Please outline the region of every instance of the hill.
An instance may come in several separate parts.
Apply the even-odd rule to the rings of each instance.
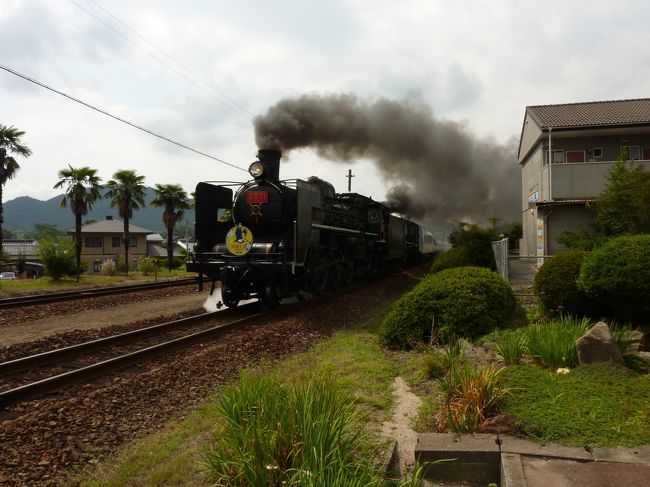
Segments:
[[[59,206],[63,196],[63,194],[44,201],[27,196],[20,197],[4,202],[4,222],[3,227],[12,230],[22,229],[30,232],[34,224],[43,223],[57,226],[63,229],[70,230],[74,228],[74,216],[69,207],[63,208]],[[131,223],[138,226],[160,233],[165,232],[162,216],[163,209],[147,205],[154,197],[154,189],[147,186],[145,200],[147,206],[135,212]],[[109,215],[120,220],[117,210],[110,207],[109,199],[103,198],[94,204],[92,210],[83,217],[83,221],[90,220],[103,220]],[[194,216],[194,210],[188,210],[180,224],[184,225],[188,223],[193,226]]]

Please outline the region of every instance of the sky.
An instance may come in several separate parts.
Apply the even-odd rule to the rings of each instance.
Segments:
[[[526,105],[534,105],[647,97],[650,84],[650,31],[647,26],[650,4],[645,1],[527,1],[355,0],[311,1],[123,0],[0,0],[0,64],[152,131],[244,169],[255,159],[256,147],[253,120],[281,100],[303,96],[351,95],[371,105],[378,98],[426,105],[436,120],[453,122],[477,139],[516,148]],[[153,137],[0,69],[0,123],[26,131],[23,140],[33,151],[32,157],[17,159],[22,169],[4,186],[3,201],[26,195],[42,200],[56,196],[57,171],[70,165],[94,167],[105,182],[117,169],[133,169],[146,176],[146,185],[180,183],[189,193],[200,180],[246,180],[247,173]],[[313,174],[333,183],[337,191],[346,191],[348,169],[354,170],[353,190],[383,200],[392,186],[399,182],[399,173],[383,171],[368,157],[342,162],[327,160],[309,147],[293,150],[280,168],[282,178],[305,178]]]

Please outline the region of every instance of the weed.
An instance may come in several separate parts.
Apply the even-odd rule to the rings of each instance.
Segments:
[[[575,345],[575,341],[586,332],[591,323],[589,319],[585,318],[580,319],[567,316],[551,322],[543,324],[539,323],[530,325],[526,330],[527,346],[529,352],[538,362],[547,367],[555,369],[561,367],[576,367],[578,363],[577,352]]]
[[[445,397],[445,402],[442,407],[438,425],[441,430],[449,428],[453,431],[461,433],[478,431],[489,415],[495,411],[500,400],[509,392],[498,384],[498,379],[501,371],[493,365],[487,368],[482,368],[466,363],[460,363],[451,368],[447,376],[437,380]]]
[[[506,365],[515,365],[519,363],[521,358],[526,350],[527,344],[527,338],[525,333],[519,329],[502,334],[497,341],[496,350],[499,355],[503,358]]]

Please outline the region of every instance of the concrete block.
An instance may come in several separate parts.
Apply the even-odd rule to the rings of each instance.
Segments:
[[[416,460],[421,464],[429,462],[436,462],[426,468],[425,478],[444,481],[466,481],[484,484],[492,482],[497,482],[500,476],[500,453],[496,435],[483,434],[461,435],[446,433],[438,434],[432,433],[419,434],[415,450]]]
[[[512,453],[529,456],[551,458],[573,459],[583,461],[593,461],[594,459],[590,452],[581,447],[570,447],[554,444],[547,444],[543,445],[527,440],[505,436],[500,436],[501,450],[502,453]]]
[[[527,487],[526,479],[525,478],[521,461],[521,456],[517,454],[503,453],[501,456],[501,468],[500,487]]]
[[[592,454],[595,461],[600,462],[636,463],[640,465],[646,465],[650,466],[650,446],[646,445],[630,448],[616,447],[601,447],[592,449]]]

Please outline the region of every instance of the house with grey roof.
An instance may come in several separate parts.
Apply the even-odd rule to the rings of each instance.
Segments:
[[[650,99],[622,100],[535,106],[526,107],[520,140],[518,158],[522,173],[522,214],[523,236],[520,251],[520,255],[552,255],[565,248],[555,240],[564,231],[592,230],[593,217],[587,206],[588,202],[596,200],[607,184],[607,176],[620,153],[625,150],[631,159],[638,161],[650,169]]]
[[[81,259],[88,264],[88,271],[98,272],[103,261],[109,259],[117,260],[118,256],[123,256],[124,243],[123,239],[124,223],[108,215],[106,219],[85,225],[81,227],[82,247]],[[155,232],[135,225],[129,224],[129,251],[130,267],[134,268],[138,259],[147,256],[147,235]],[[75,232],[72,230],[67,233],[74,238]]]

